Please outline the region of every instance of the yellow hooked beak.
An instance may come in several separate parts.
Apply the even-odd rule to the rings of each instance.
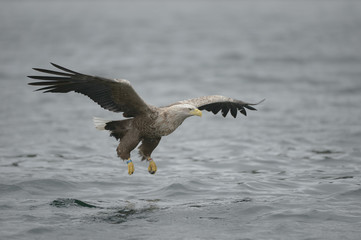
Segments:
[[[202,112],[198,109],[193,109],[195,110],[191,110],[190,113],[192,115],[201,117],[202,116]]]

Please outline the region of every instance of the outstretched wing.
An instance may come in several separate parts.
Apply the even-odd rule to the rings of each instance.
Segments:
[[[39,91],[61,93],[65,93],[73,91],[87,96],[97,103],[103,108],[115,112],[123,112],[125,117],[133,117],[151,110],[149,107],[140,97],[135,91],[128,81],[123,79],[115,80],[94,76],[87,75],[70,70],[53,63],[50,63],[55,67],[63,71],[60,72],[46,69],[34,68],[33,69],[42,73],[51,74],[50,76],[27,76],[30,78],[43,81],[32,82],[28,85],[43,86],[36,91]]]
[[[257,110],[251,105],[256,105],[264,101],[264,99],[257,103],[249,103],[234,99],[218,95],[214,95],[210,96],[206,96],[180,101],[175,104],[190,104],[196,107],[200,110],[205,110],[210,111],[216,114],[221,111],[223,116],[225,118],[230,110],[232,117],[236,118],[238,110],[244,115],[247,115],[246,109],[253,110]]]

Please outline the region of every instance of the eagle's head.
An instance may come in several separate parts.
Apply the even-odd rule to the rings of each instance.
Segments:
[[[202,112],[196,107],[190,104],[178,104],[168,107],[167,110],[168,114],[170,114],[170,115],[180,119],[184,119],[193,116],[197,116],[201,117],[202,116]]]
[[[196,107],[190,104],[178,104],[180,105],[175,105],[174,108],[180,116],[181,115],[185,117],[196,116],[202,117],[202,112]]]

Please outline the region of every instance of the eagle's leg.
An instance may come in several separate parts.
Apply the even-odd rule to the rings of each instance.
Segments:
[[[117,148],[117,152],[118,156],[124,161],[125,159],[128,167],[128,174],[131,175],[133,174],[135,170],[134,165],[130,157],[130,151],[128,152],[122,152],[122,147],[120,143]]]
[[[144,138],[142,139],[142,143],[139,148],[139,152],[142,157],[142,161],[143,160],[147,159],[149,163],[148,170],[149,173],[153,174],[157,171],[157,167],[155,163],[151,157],[151,154],[153,151],[157,146],[158,145],[161,138],[160,137],[158,138]]]
[[[151,157],[147,158],[147,159],[149,163],[148,170],[148,172],[151,174],[155,174],[156,170],[157,172],[157,167],[155,163]]]
[[[131,175],[133,174],[135,169],[134,166],[134,165],[130,157],[130,153],[138,144],[140,140],[136,134],[129,132],[131,133],[128,133],[121,139],[117,148],[117,153],[120,158],[124,161],[124,160],[128,160],[126,161],[128,168],[128,174]]]
[[[127,163],[128,169],[128,174],[131,175],[134,173],[134,165],[131,159],[129,158],[126,163]]]

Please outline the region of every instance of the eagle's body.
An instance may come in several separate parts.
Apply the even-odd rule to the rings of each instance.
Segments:
[[[238,110],[246,116],[245,108],[255,110],[251,105],[257,105],[218,95],[210,96],[206,96],[177,102],[165,107],[157,107],[146,104],[135,91],[127,80],[122,79],[114,80],[82,74],[65,68],[55,64],[51,64],[61,70],[62,72],[44,69],[34,68],[34,70],[45,73],[52,74],[52,76],[28,76],[31,78],[45,81],[28,83],[31,85],[44,86],[37,90],[44,90],[44,92],[59,92],[63,93],[74,91],[86,95],[105,109],[116,112],[123,112],[123,116],[128,119],[121,120],[109,121],[98,118],[93,118],[97,129],[110,131],[112,136],[119,140],[119,144],[117,148],[117,153],[120,158],[127,161],[129,174],[134,173],[134,166],[130,158],[131,151],[141,142],[139,152],[143,159],[149,160],[149,172],[153,174],[156,172],[156,166],[151,157],[152,152],[157,146],[162,137],[170,134],[180,126],[187,117],[194,116],[202,116],[201,110],[212,111],[215,115],[221,110],[224,118],[230,110],[232,116],[236,118]]]

